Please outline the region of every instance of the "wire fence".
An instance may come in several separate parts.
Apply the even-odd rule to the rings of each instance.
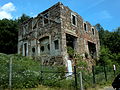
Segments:
[[[112,66],[93,66],[91,71],[89,71],[82,69],[77,68],[79,67],[74,66],[73,71],[74,72],[65,72],[66,70],[67,69],[63,66],[42,66],[44,65],[33,66],[35,65],[28,67],[30,65],[22,65],[16,64],[14,61],[13,63],[11,58],[10,61],[5,64],[0,64],[0,89],[6,88],[7,90],[8,88],[11,90],[14,88],[30,88],[37,87],[37,86],[42,84],[47,86],[54,87],[65,88],[65,90],[82,90],[94,85],[99,84],[103,84],[107,82],[109,82],[111,83],[116,75],[120,73],[120,67],[118,66],[115,67],[118,69],[114,70]],[[68,75],[68,73],[72,73],[72,75]]]

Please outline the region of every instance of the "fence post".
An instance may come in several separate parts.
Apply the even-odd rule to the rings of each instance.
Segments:
[[[75,80],[75,84],[76,90],[77,90],[77,78],[76,73],[77,75],[76,70],[76,66],[74,66],[74,72]]]
[[[114,77],[116,76],[116,67],[117,66],[113,65]]]
[[[12,88],[12,56],[9,61],[9,90],[13,89]]]
[[[43,77],[43,66],[41,66],[40,69],[41,76],[40,79],[42,81],[40,81],[42,85],[43,78],[42,75]]]
[[[95,84],[96,83],[95,78],[95,70],[94,66],[92,66],[92,70],[93,76],[93,84]]]
[[[83,86],[82,77],[82,72],[79,73],[80,81],[80,90],[83,90]]]
[[[104,63],[104,69],[105,79],[107,82],[107,75],[105,65]]]

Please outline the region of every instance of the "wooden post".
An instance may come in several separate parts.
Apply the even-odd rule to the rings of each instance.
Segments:
[[[12,58],[11,56],[9,63],[9,90],[13,89],[12,88]]]
[[[80,79],[80,90],[83,90],[83,86],[82,79],[82,73],[80,71],[79,75]]]
[[[77,75],[76,70],[76,66],[74,66],[74,72],[75,80],[75,84],[76,90],[77,90],[77,77],[76,73]]]
[[[105,65],[104,63],[104,69],[105,79],[107,82],[107,75]]]

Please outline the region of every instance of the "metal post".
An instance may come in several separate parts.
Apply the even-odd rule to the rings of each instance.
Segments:
[[[80,90],[83,90],[83,86],[82,77],[82,73],[80,71],[79,75],[80,79]]]
[[[94,66],[92,66],[92,70],[93,76],[93,84],[97,83],[96,82],[95,79],[95,75]]]
[[[9,90],[13,89],[12,88],[12,57],[10,58],[9,67]]]
[[[74,66],[74,72],[75,80],[75,84],[76,90],[77,90],[77,81],[76,70],[76,66]]]
[[[107,82],[107,75],[105,65],[104,63],[104,69],[105,79]]]

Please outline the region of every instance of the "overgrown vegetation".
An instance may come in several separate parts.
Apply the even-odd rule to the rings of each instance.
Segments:
[[[34,88],[40,86],[38,85],[42,85],[52,87],[57,87],[65,89],[65,88],[69,90],[74,88],[74,81],[71,77],[71,79],[66,79],[65,74],[66,74],[65,71],[65,66],[44,66],[39,64],[39,62],[27,57],[22,57],[24,56],[13,54],[15,55],[8,55],[0,53],[0,88],[9,88],[9,82],[10,66],[10,59],[12,59],[12,88],[18,89],[27,88]]]
[[[104,64],[102,63],[109,65],[110,64],[114,64],[112,63],[116,64],[120,64],[120,27],[113,31],[114,32],[107,31],[109,30],[104,30],[104,28],[99,24],[97,24],[96,27],[98,29],[99,33],[100,42],[101,46],[100,53],[100,60],[97,62],[102,65]]]
[[[74,80],[72,79],[65,79],[65,75],[64,70],[65,72],[65,67],[61,66],[62,67],[50,67],[46,68],[40,67],[39,63],[27,57],[23,57],[19,55],[5,55],[7,54],[16,53],[17,53],[18,33],[18,29],[20,24],[29,19],[30,17],[24,14],[21,17],[15,20],[10,20],[6,19],[0,20],[0,53],[6,53],[6,54],[0,54],[0,87],[7,88],[8,88],[9,82],[9,61],[11,56],[13,60],[13,64],[12,69],[13,67],[12,74],[12,87],[15,88],[27,88],[36,87],[40,84],[53,87],[63,87],[68,89],[72,89],[74,86]],[[100,51],[100,55],[99,59],[96,63],[95,69],[96,81],[97,84],[102,85],[107,83],[111,83],[112,79],[114,78],[113,75],[114,75],[113,70],[113,64],[114,64],[118,67],[117,70],[118,70],[120,62],[120,27],[115,30],[111,32],[107,30],[103,30],[105,29],[99,24],[97,24],[96,27],[99,32],[100,42],[101,46]],[[77,73],[78,72],[80,71],[83,73],[84,85],[85,88],[90,87],[93,81],[92,72],[91,72],[87,69],[89,68],[86,62],[81,59],[83,58],[79,55],[77,55],[78,60],[79,59],[77,63],[78,69]],[[74,55],[75,51],[72,48],[68,47],[68,52],[70,56],[75,57]],[[107,78],[110,79],[106,82],[105,78],[105,74],[104,70],[106,69],[107,73]],[[85,53],[85,57],[87,58],[88,57],[88,53]],[[64,72],[62,73],[51,73],[52,72]],[[43,71],[48,71],[49,73],[45,72]],[[116,75],[118,73],[117,71]]]
[[[39,78],[38,80],[39,75],[39,64],[31,59],[26,57],[24,57],[17,55],[10,55],[0,54],[0,87],[4,88],[8,88],[9,82],[9,75],[10,71],[8,70],[10,70],[9,66],[10,58],[12,58],[12,87],[17,88],[25,88],[36,87],[39,83]],[[37,65],[38,67],[36,67]]]

